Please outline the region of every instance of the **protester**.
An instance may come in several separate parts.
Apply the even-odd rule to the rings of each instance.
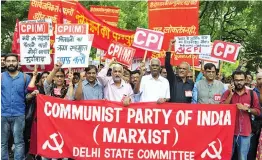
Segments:
[[[124,106],[128,106],[130,104],[131,100],[134,101],[134,98],[132,98],[133,94],[133,91],[130,84],[125,82],[122,78],[123,78],[123,67],[119,64],[117,64],[114,58],[113,58],[110,63],[109,66],[105,66],[98,74],[97,78],[100,83],[105,87],[104,90],[104,98],[108,100],[120,102],[122,101],[124,105]],[[108,77],[107,74],[108,71],[110,66],[112,66],[112,70],[111,75],[113,76]],[[114,66],[111,65],[115,64],[114,65]]]
[[[46,79],[49,74],[49,72],[47,71],[45,71],[41,73],[39,79],[38,83],[36,84],[37,90],[38,90],[40,94],[45,94],[44,87],[44,83]]]
[[[163,66],[161,66],[161,68],[160,73],[162,77],[167,78],[167,72],[165,67]]]
[[[152,58],[150,62],[150,69],[151,73],[150,75],[142,76],[144,75],[143,70],[143,66],[141,66],[140,79],[138,83],[136,85],[134,91],[135,94],[139,94],[140,96],[140,102],[152,102],[163,103],[169,100],[170,98],[170,90],[168,80],[160,76],[160,69],[161,63],[159,59]]]
[[[204,65],[204,74],[206,78],[197,82],[194,87],[193,90],[193,92],[192,103],[197,104],[195,103],[204,104],[219,104],[221,97],[224,91],[224,86],[222,82],[217,80],[215,80],[216,74],[216,67],[215,65],[211,63],[208,63]]]
[[[123,80],[127,83],[131,83],[131,71],[129,69],[125,68],[124,67]]]
[[[249,89],[253,88],[251,86],[252,80],[253,82],[253,77],[250,71],[247,71],[246,74],[247,78],[246,76],[246,84],[245,84]]]
[[[238,109],[237,110],[235,128],[234,134],[234,138],[232,154],[233,155],[236,146],[238,158],[240,160],[247,160],[247,156],[249,151],[250,146],[251,130],[252,132],[251,127],[250,114],[257,116],[260,115],[260,108],[259,103],[258,96],[251,91],[245,88],[246,75],[245,72],[241,71],[235,71],[232,76],[234,82],[234,86],[230,85],[228,89],[223,95],[221,101],[221,103],[226,104],[236,104]],[[252,95],[250,94],[253,94],[253,104],[251,104],[252,100]]]
[[[193,73],[190,69],[187,75],[187,80],[190,80],[194,82],[196,81],[193,79]]]
[[[192,90],[194,86],[194,84],[192,80],[188,80],[187,77],[188,73],[190,70],[190,66],[188,63],[184,62],[181,63],[178,67],[178,73],[176,76],[173,72],[173,70],[171,64],[170,65],[171,52],[166,52],[165,65],[167,72],[167,78],[169,82],[170,88],[170,95],[171,97],[170,102],[185,103],[191,103],[192,99]],[[171,49],[172,43],[171,41],[170,44],[169,48]]]
[[[98,67],[98,72],[102,71],[101,70],[102,68],[103,70],[104,66],[103,64],[99,64]]]
[[[23,133],[25,125],[25,102],[27,94],[28,94],[27,87],[30,81],[30,77],[29,76],[18,71],[18,55],[10,53],[5,56],[5,63],[7,71],[3,72],[1,76],[1,160],[8,160],[8,140],[11,131],[13,133],[15,149],[14,150],[14,160],[21,160],[25,158],[24,154],[25,150],[24,138]]]
[[[69,77],[71,84],[72,85],[66,86],[65,81],[65,75],[66,77],[64,70],[61,68],[63,63],[59,62],[55,64],[53,69],[49,75],[48,75],[46,80],[44,82],[44,88],[45,94],[53,97],[62,98],[66,98],[66,96],[68,89],[74,90],[73,89],[73,85],[72,83],[73,75],[71,72]],[[48,158],[46,158],[42,157],[42,160],[48,160]],[[54,82],[52,82],[53,80],[54,78]],[[64,159],[66,159],[65,157]]]
[[[80,80],[80,73],[76,72],[74,72],[73,75],[73,83],[72,81],[73,85],[77,84]]]
[[[140,71],[138,70],[134,70],[136,71],[132,71],[131,74],[131,85],[134,90],[134,87],[138,82],[140,74]]]
[[[46,95],[49,95],[54,97],[63,98],[65,97],[68,89],[68,86],[66,86],[65,81],[65,73],[63,69],[61,68],[63,63],[59,62],[57,63],[56,63],[53,69],[44,82],[44,90]],[[52,82],[53,80],[54,78],[54,83]]]
[[[1,53],[1,73],[6,71],[5,60],[5,56],[6,54],[5,53]]]
[[[75,94],[74,97],[77,100],[89,100],[102,99],[104,98],[103,93],[103,86],[98,82],[96,78],[98,70],[95,65],[90,65],[85,69],[86,75],[86,79],[83,81],[80,80],[75,88],[76,88]]]
[[[259,139],[261,139],[262,140],[261,130],[262,126],[262,113],[259,118],[258,116],[252,119],[254,125],[253,130],[256,129],[251,138],[250,144],[250,148],[248,156],[249,159],[255,159],[257,155],[262,154],[262,143],[259,144]],[[262,72],[258,73],[257,72],[256,79],[256,87],[253,89],[256,93],[259,99],[260,107],[262,107]],[[258,154],[257,153],[258,150]],[[262,158],[262,156],[260,157]]]

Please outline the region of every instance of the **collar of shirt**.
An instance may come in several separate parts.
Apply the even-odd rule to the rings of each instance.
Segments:
[[[245,94],[249,94],[250,90],[246,88],[245,89],[244,95]],[[234,92],[236,95],[240,95],[238,93]]]
[[[163,80],[163,78],[160,74],[158,78],[159,79],[155,79],[152,75],[153,74],[150,74],[150,78],[148,79],[152,80],[161,81],[162,83]]]
[[[185,83],[188,83],[189,84],[193,82],[194,81],[191,81],[187,79],[186,79]],[[177,77],[178,81],[182,81],[183,82],[182,78],[178,76]]]
[[[9,78],[13,79],[17,79],[22,75],[24,74],[21,72],[20,72],[14,77],[12,77],[7,71],[6,74]]]
[[[123,79],[121,79],[121,84],[119,88],[123,87],[125,83]],[[111,80],[109,82],[110,85],[114,85],[115,83],[112,77]]]
[[[255,86],[254,91],[259,94],[260,94],[260,92],[258,88],[256,87]]]
[[[84,84],[82,85],[90,85],[90,83],[86,80],[85,79],[82,83]],[[98,85],[98,81],[96,80],[95,79],[95,83],[93,87],[96,87],[94,86]]]

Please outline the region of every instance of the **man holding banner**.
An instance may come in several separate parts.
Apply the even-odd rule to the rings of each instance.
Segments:
[[[241,71],[235,71],[232,76],[233,78],[234,83],[234,87],[229,86],[229,88],[223,95],[222,100],[221,98],[221,103],[226,104],[236,104],[238,109],[237,111],[236,118],[233,147],[232,153],[234,153],[235,147],[237,148],[238,158],[238,159],[243,160],[247,160],[247,156],[249,151],[250,145],[251,131],[252,133],[251,124],[251,115],[257,116],[260,115],[260,109],[258,97],[252,90],[249,90],[245,88],[245,84],[246,76],[245,72]]]
[[[192,103],[197,104],[197,103],[204,104],[219,104],[221,97],[224,92],[224,85],[221,81],[215,80],[216,74],[216,67],[215,65],[211,63],[208,63],[204,65],[204,74],[206,78],[206,79],[201,80],[196,83],[193,89],[193,94]]]
[[[159,59],[151,59],[150,64],[150,68],[151,74],[149,75],[143,76],[143,74],[141,71],[140,76],[141,81],[137,83],[134,90],[135,93],[140,95],[140,102],[155,102],[155,101],[160,104],[166,102],[170,99],[170,90],[169,85],[167,79],[166,79],[160,75],[160,69],[161,63]]]
[[[133,101],[135,100],[132,98],[133,94],[133,91],[130,84],[125,82],[122,78],[123,76],[124,69],[123,68],[120,64],[116,64],[116,62],[114,58],[113,58],[110,63],[109,66],[105,66],[98,74],[97,78],[100,83],[104,86],[104,95],[105,99],[113,101],[123,102],[124,106],[128,106],[132,100]],[[107,77],[107,73],[109,69],[109,67],[113,65],[114,64],[113,68],[112,69],[112,75],[111,77]]]

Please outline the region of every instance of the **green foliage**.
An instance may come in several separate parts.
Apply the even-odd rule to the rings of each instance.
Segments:
[[[247,70],[255,71],[257,66],[262,64],[262,29],[262,8],[261,10],[262,2],[260,1],[240,1],[236,2],[232,1],[201,1],[200,4],[199,24],[200,28],[200,34],[210,34],[213,42],[215,40],[220,40],[237,43],[242,43],[243,49],[239,56],[239,59],[244,58],[248,59]],[[138,27],[147,28],[148,26],[148,18],[147,1],[81,1],[80,3],[89,8],[90,5],[96,5],[115,6],[121,8],[118,27],[123,29],[134,30]],[[10,52],[11,48],[12,38],[16,19],[23,20],[27,19],[29,5],[29,1],[8,1],[1,5],[1,19],[2,17],[1,30],[1,42],[2,51]],[[237,64],[224,63],[222,72],[227,75],[231,74],[232,70],[236,68]],[[92,49],[91,56],[94,57],[96,50]]]

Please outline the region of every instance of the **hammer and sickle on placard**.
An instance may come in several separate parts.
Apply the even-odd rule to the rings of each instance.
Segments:
[[[55,145],[55,147],[50,144],[49,141],[50,140],[46,140],[44,144],[43,143],[42,148],[43,150],[47,149],[47,147],[52,150],[54,151],[58,151],[61,155],[63,151],[62,152],[62,148],[64,144],[64,143],[63,139],[60,133],[58,131],[58,134],[56,133],[52,133],[54,134],[50,135],[50,137],[53,141]],[[58,135],[59,134],[59,135],[62,140],[61,144],[59,144],[56,138]]]
[[[205,158],[207,154],[209,157],[209,158],[214,159],[216,158],[221,159],[222,145],[221,141],[218,139],[220,146],[218,151],[214,144],[216,143],[216,141],[212,141],[208,146],[210,146],[201,154],[201,158]],[[209,147],[211,147],[213,149],[214,153],[215,154],[211,154],[209,151]]]

